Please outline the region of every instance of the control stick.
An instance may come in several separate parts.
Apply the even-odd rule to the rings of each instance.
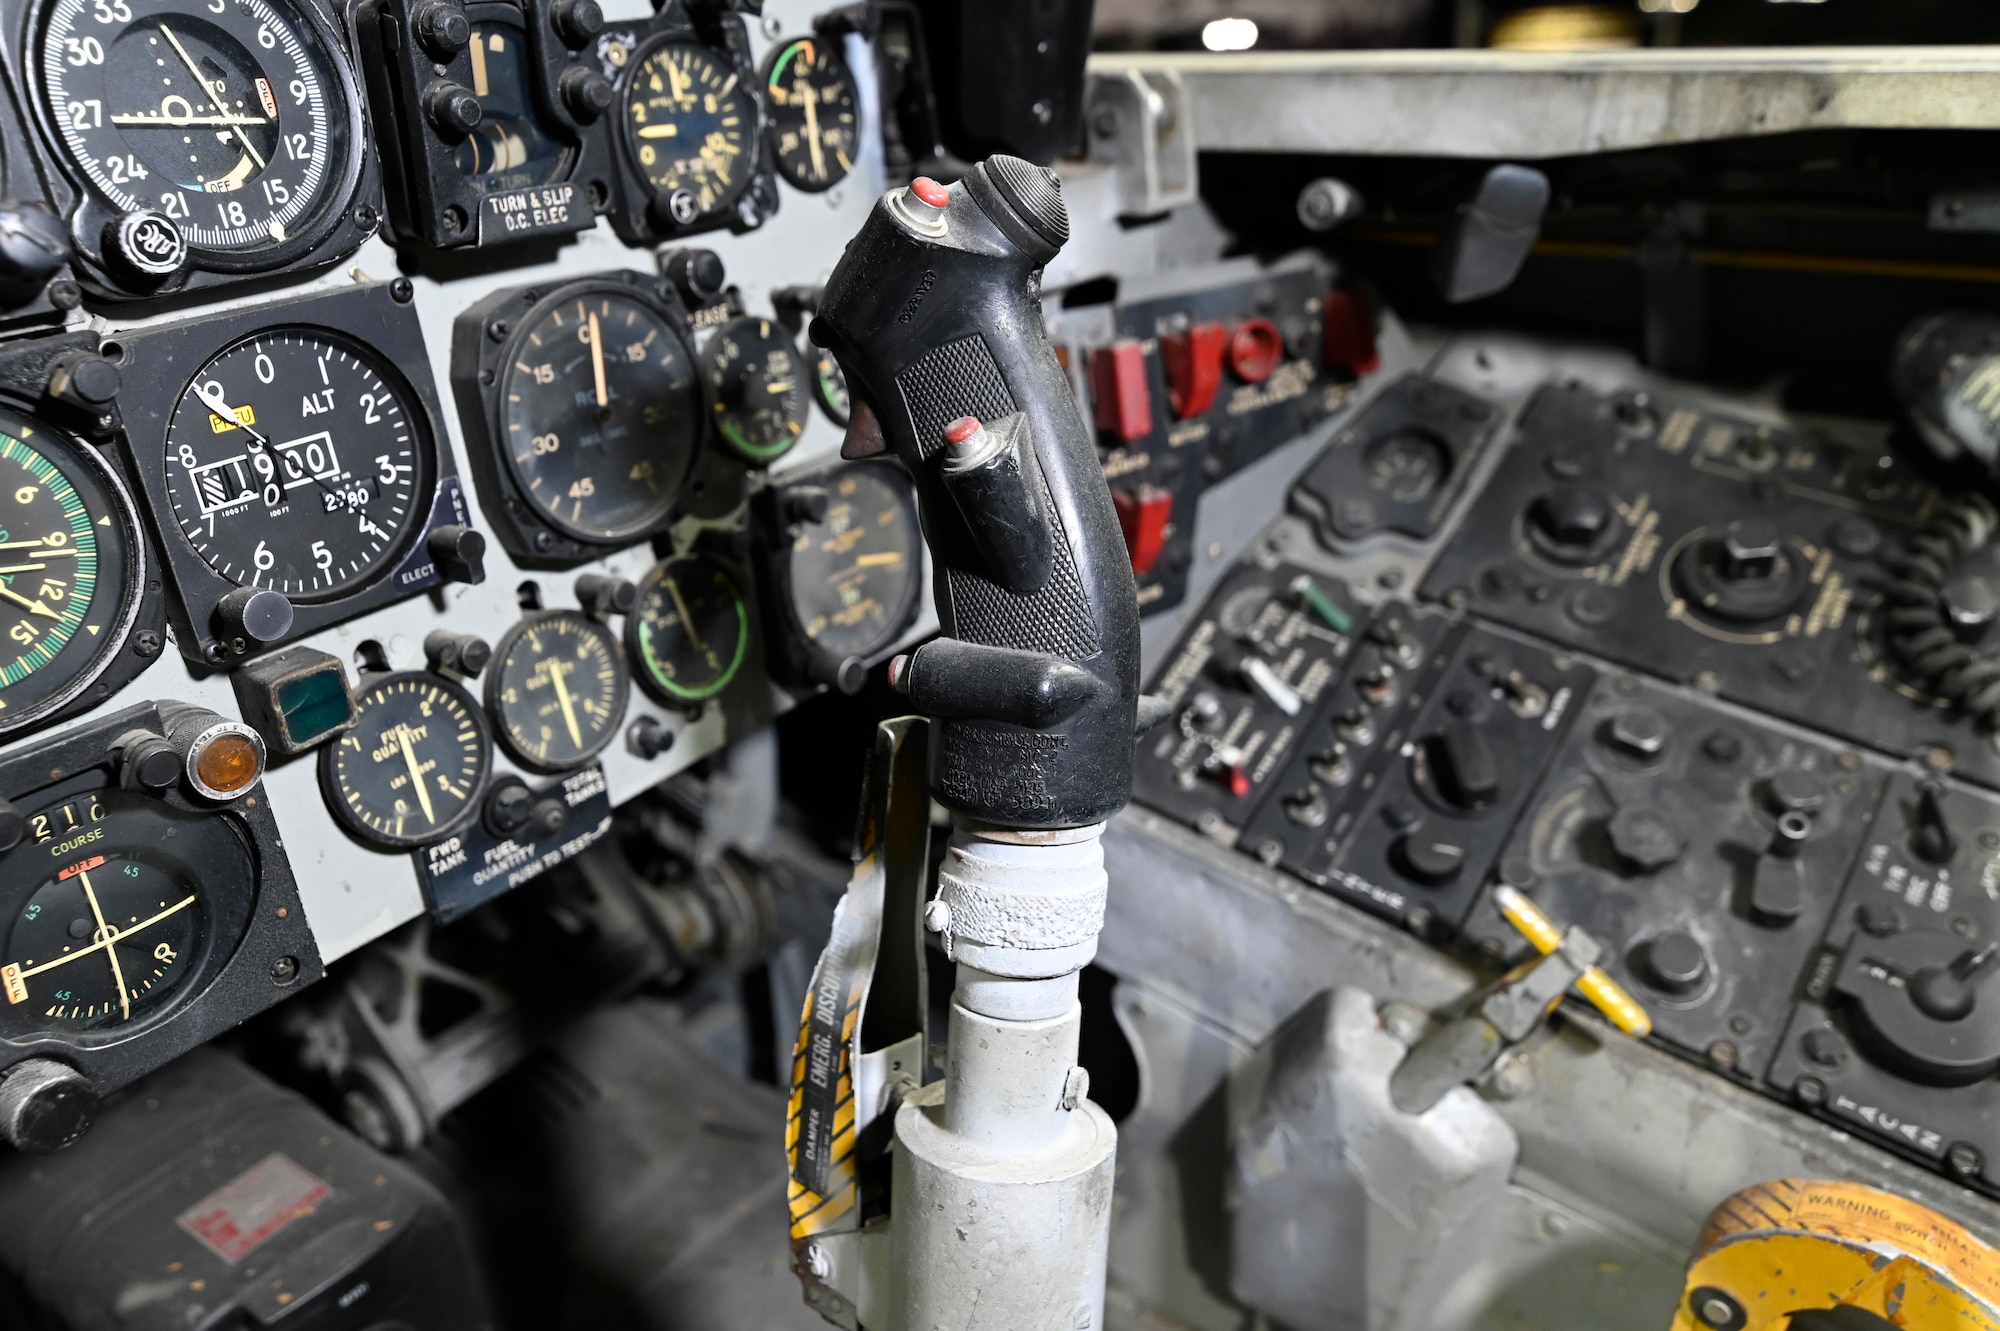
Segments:
[[[886,1288],[863,1296],[883,1327],[1029,1331],[1101,1327],[1116,1130],[1087,1096],[1087,1077],[1078,1065],[1078,972],[1093,958],[1105,908],[1102,824],[1129,799],[1138,692],[1139,617],[1131,565],[1092,439],[1041,322],[1040,272],[1068,238],[1068,219],[1055,175],[1020,158],[993,156],[948,188],[926,178],[883,196],[825,284],[810,336],[837,357],[858,404],[845,456],[892,451],[916,479],[942,634],[891,665],[891,683],[930,719],[929,787],[956,818],[937,893],[923,916],[957,966],[944,1080],[909,1090],[896,1114]]]

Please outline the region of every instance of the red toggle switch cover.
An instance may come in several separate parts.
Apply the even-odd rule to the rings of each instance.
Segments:
[[[1377,348],[1375,321],[1367,304],[1357,292],[1331,291],[1325,296],[1323,330],[1323,361],[1327,366],[1344,369],[1358,376],[1364,376],[1380,369],[1381,359]]]
[[[1229,334],[1219,322],[1195,324],[1185,331],[1161,337],[1160,346],[1169,385],[1169,404],[1176,417],[1186,419],[1203,414],[1211,408],[1220,385],[1223,361]]]
[[[1246,382],[1254,384],[1261,383],[1272,375],[1283,361],[1285,353],[1284,339],[1280,331],[1271,320],[1261,317],[1252,317],[1239,324],[1230,336],[1228,358],[1231,369]]]
[[[1134,573],[1144,575],[1151,572],[1163,551],[1173,507],[1172,492],[1158,486],[1143,484],[1135,490],[1120,490],[1113,493],[1113,500]]]
[[[1110,346],[1091,350],[1090,366],[1096,423],[1099,429],[1112,435],[1123,443],[1130,443],[1152,432],[1152,420],[1144,352],[1138,340],[1124,339]]]

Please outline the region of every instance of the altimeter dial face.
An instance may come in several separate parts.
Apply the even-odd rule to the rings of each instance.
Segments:
[[[629,679],[616,638],[600,622],[573,611],[550,611],[522,621],[500,639],[486,673],[486,702],[495,722],[497,739],[513,759],[539,772],[558,772],[576,768],[602,751],[616,734],[629,700]]]
[[[354,100],[350,78],[312,20],[286,0],[56,0],[47,12],[40,43],[40,75],[50,121],[72,163],[103,198],[119,211],[157,210],[172,220],[192,247],[240,254],[287,244],[323,215],[347,182]]]
[[[386,575],[427,520],[432,486],[432,447],[423,412],[406,382],[360,347],[331,333],[276,329],[241,341],[211,360],[185,389],[167,429],[165,475],[174,521],[189,544],[220,576],[241,585],[269,588],[303,603],[333,599]]]
[[[491,735],[478,705],[457,685],[431,673],[418,671],[384,675],[363,686],[355,695],[357,718],[353,729],[322,750],[320,772],[324,796],[336,817],[354,834],[389,848],[411,848],[433,842],[463,827],[474,814],[492,764]]]
[[[641,174],[660,196],[685,191],[692,199],[696,216],[711,216],[734,202],[749,182],[757,161],[759,121],[755,100],[737,70],[708,48],[686,43],[669,43],[650,50],[633,70],[624,104],[630,148]]]

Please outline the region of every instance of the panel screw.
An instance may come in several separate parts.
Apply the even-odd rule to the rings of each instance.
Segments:
[[[1690,1305],[1696,1316],[1704,1324],[1719,1331],[1736,1331],[1745,1324],[1745,1314],[1736,1300],[1725,1292],[1713,1287],[1701,1287],[1690,1294]]]
[[[408,304],[414,298],[414,286],[410,279],[403,277],[399,277],[391,281],[389,290],[392,300],[400,304]]]
[[[1984,1168],[1983,1156],[1977,1147],[1969,1143],[1959,1142],[1951,1147],[1947,1155],[1947,1162],[1952,1172],[1962,1178],[1970,1179],[1978,1176]]]
[[[363,204],[356,207],[352,214],[352,219],[357,228],[365,232],[371,232],[375,230],[379,220],[375,209],[371,205]]]
[[[70,279],[62,279],[49,284],[46,293],[49,303],[57,309],[68,311],[78,308],[82,301],[82,292],[79,284]]]
[[[490,340],[496,342],[504,340],[509,330],[509,324],[504,320],[495,319],[489,322],[486,331]]]
[[[299,975],[299,963],[295,957],[287,955],[279,958],[273,963],[270,972],[273,983],[280,986],[290,985]]]
[[[1794,1088],[1794,1096],[1802,1107],[1815,1108],[1825,1103],[1827,1092],[1825,1084],[1816,1077],[1806,1076],[1798,1080]]]
[[[1726,1070],[1733,1069],[1738,1062],[1739,1052],[1736,1045],[1729,1041],[1716,1041],[1707,1048],[1706,1055],[1711,1063],[1720,1069]]]
[[[150,659],[159,655],[163,649],[164,641],[160,633],[153,630],[141,630],[134,635],[132,643],[133,651],[142,658]]]

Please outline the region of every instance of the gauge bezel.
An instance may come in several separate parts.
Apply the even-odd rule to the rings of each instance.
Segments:
[[[493,646],[492,657],[485,670],[483,696],[494,741],[510,760],[528,770],[545,776],[573,772],[593,761],[622,733],[625,715],[630,705],[632,670],[621,635],[602,622],[578,610],[554,609],[529,614],[509,628]],[[564,618],[587,626],[605,640],[618,678],[614,709],[617,718],[600,738],[573,762],[557,765],[544,763],[516,744],[505,721],[506,707],[500,696],[502,665],[531,628]]]
[[[442,416],[415,308],[394,299],[394,284],[385,282],[234,310],[203,319],[148,328],[123,335],[123,446],[172,595],[168,608],[183,655],[199,664],[225,667],[439,585],[444,578],[428,548],[429,535],[442,525],[473,525],[442,426]],[[283,638],[238,654],[215,633],[213,617],[216,604],[239,586],[216,571],[181,533],[166,481],[167,429],[200,368],[246,339],[282,331],[336,336],[366,350],[404,403],[421,460],[429,473],[395,553],[379,560],[377,572],[340,595],[313,601],[295,600],[293,629]]]
[[[50,201],[68,221],[78,255],[80,273],[94,289],[113,298],[142,298],[260,275],[330,263],[358,247],[379,225],[380,186],[373,155],[364,150],[369,133],[350,50],[340,26],[320,0],[267,0],[288,7],[324,52],[333,87],[328,98],[329,125],[346,129],[346,152],[325,192],[320,208],[281,244],[238,253],[187,244],[188,258],[178,273],[163,283],[150,283],[108,267],[102,239],[107,225],[125,215],[94,186],[65,143],[43,73],[42,45],[56,0],[40,0],[23,8],[15,39],[34,147],[52,179],[63,186]]]
[[[859,472],[885,484],[903,502],[914,537],[915,570],[902,601],[891,616],[892,627],[869,652],[852,657],[868,668],[888,658],[918,618],[930,571],[928,547],[923,537],[915,487],[898,465],[867,461],[839,464],[787,478],[784,484],[769,487],[758,496],[757,516],[763,531],[763,568],[770,591],[765,601],[777,649],[767,653],[774,675],[789,686],[803,688],[838,684],[841,666],[851,657],[830,652],[808,636],[794,596],[792,560],[794,538],[786,513],[786,495],[797,487],[830,487],[844,473]]]
[[[860,143],[865,140],[865,130],[861,122],[861,102],[858,82],[852,69],[847,63],[839,38],[814,34],[798,35],[775,43],[758,66],[758,88],[760,101],[768,94],[770,75],[784,53],[802,42],[816,42],[837,65],[855,108],[857,129],[857,155],[861,150]],[[776,110],[767,105],[765,109],[765,130],[773,169],[781,179],[802,193],[822,194],[836,187],[854,172],[853,166],[823,183],[814,183],[802,180],[789,170],[774,140],[778,127]]]
[[[316,762],[318,781],[325,806],[337,825],[350,837],[372,849],[396,853],[417,851],[461,832],[478,818],[494,774],[494,731],[480,700],[457,682],[427,670],[377,672],[362,676],[354,689],[355,729],[360,728],[366,694],[411,679],[457,697],[481,735],[484,763],[477,789],[453,817],[417,838],[396,837],[369,826],[353,814],[344,797],[334,768],[339,748],[338,740],[321,746]]]
[[[630,105],[638,74],[654,56],[671,47],[686,47],[698,51],[724,68],[733,68],[740,76],[745,72],[729,51],[690,36],[669,32],[651,37],[630,54],[619,82],[614,110],[618,118],[617,136],[624,167],[656,198],[663,197],[647,176],[638,159],[639,145],[631,120]],[[739,87],[750,109],[751,122],[744,133],[745,159],[744,177],[724,193],[713,207],[700,213],[682,229],[695,230],[727,220],[755,181],[765,153],[767,115],[754,76],[740,79]]]
[[[451,380],[482,515],[511,559],[526,568],[567,569],[664,534],[679,518],[711,437],[709,400],[689,316],[667,280],[635,271],[616,270],[575,279],[550,288],[532,285],[501,290],[470,307],[454,321]],[[673,503],[655,521],[611,541],[583,537],[543,516],[539,506],[529,500],[507,453],[504,407],[507,374],[526,335],[550,312],[571,301],[598,291],[634,300],[656,313],[679,338],[694,377],[697,400],[696,438]],[[501,323],[506,330],[496,343],[491,331]]]
[[[65,686],[37,706],[23,712],[10,709],[0,724],[0,738],[43,726],[103,702],[151,664],[157,655],[136,658],[128,649],[132,636],[143,624],[156,629],[164,623],[164,614],[156,596],[148,596],[147,581],[154,576],[154,561],[135,497],[118,467],[68,431],[40,420],[0,397],[0,431],[45,454],[52,440],[70,461],[93,473],[121,510],[113,515],[124,535],[126,554],[127,602],[109,628],[94,660]],[[33,428],[25,439],[13,427],[23,423]]]
[[[740,630],[735,655],[716,682],[698,689],[681,688],[659,678],[647,663],[647,656],[640,638],[642,619],[637,606],[625,616],[624,640],[631,672],[643,691],[661,704],[683,708],[697,707],[720,696],[744,676],[743,667],[749,659],[757,619],[748,580],[736,564],[708,551],[693,550],[665,557],[649,568],[638,584],[638,596],[643,598],[648,584],[668,565],[696,563],[712,564],[729,578],[737,598]]]
[[[217,819],[229,831],[253,874],[206,885],[210,937],[200,967],[179,985],[182,992],[155,1012],[116,1027],[88,1032],[53,1027],[0,1036],[0,1070],[31,1057],[56,1056],[84,1073],[99,1094],[109,1094],[322,977],[323,966],[262,781],[245,797],[220,808],[195,798],[179,785],[153,794],[130,793],[129,798],[157,800],[177,814]],[[114,754],[118,740],[134,731],[168,737],[167,713],[185,705],[148,703],[122,710],[0,760],[0,797],[31,812],[79,795],[119,792]]]

